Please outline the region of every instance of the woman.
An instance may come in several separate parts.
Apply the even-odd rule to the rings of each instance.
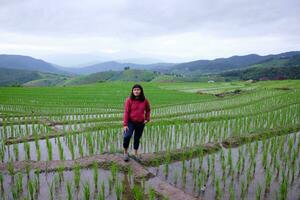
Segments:
[[[145,98],[142,86],[138,84],[135,84],[132,88],[130,97],[127,98],[125,102],[124,119],[123,123],[124,137],[123,143],[124,153],[124,161],[129,161],[128,150],[129,145],[131,137],[134,131],[134,154],[136,158],[138,155],[138,151],[140,139],[142,135],[145,124],[149,122],[150,120],[150,106],[149,101]]]

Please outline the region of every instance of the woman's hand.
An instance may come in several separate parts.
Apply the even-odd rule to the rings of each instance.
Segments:
[[[129,130],[128,126],[124,126],[123,129],[124,131],[128,131]]]
[[[148,123],[148,121],[146,120],[144,120],[144,124]]]

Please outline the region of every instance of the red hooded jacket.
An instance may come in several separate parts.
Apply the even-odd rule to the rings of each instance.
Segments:
[[[142,102],[138,100],[134,99],[132,99],[129,97],[128,96],[125,102],[125,106],[123,126],[128,126],[128,121],[139,122],[139,123],[144,122],[144,120],[150,121],[150,106],[149,101],[145,98],[146,99]]]

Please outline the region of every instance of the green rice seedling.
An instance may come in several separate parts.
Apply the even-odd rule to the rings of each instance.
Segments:
[[[48,161],[51,161],[53,157],[52,147],[52,143],[50,141],[48,137],[46,139],[46,143],[48,155]]]
[[[254,158],[255,156],[258,152],[259,147],[259,143],[257,139],[255,142],[254,151]]]
[[[263,151],[263,158],[262,161],[263,167],[266,171],[267,166],[268,152],[267,148],[264,148]]]
[[[249,144],[247,144],[247,148],[249,155],[250,160],[252,161],[255,156],[254,150],[255,151],[253,147],[254,146],[252,146]]]
[[[295,176],[296,170],[296,166],[297,168],[296,163],[293,163],[292,165],[291,172],[292,170],[291,174],[292,180],[291,178],[291,183],[294,183]]]
[[[297,159],[298,155],[297,157],[298,153],[297,155],[297,151],[298,150],[294,149],[291,157],[291,164],[293,167],[296,163]]]
[[[34,140],[36,148],[37,149],[39,145],[39,139],[38,134],[34,134]]]
[[[98,196],[98,200],[105,200],[105,186],[104,181],[102,181],[101,186],[101,191],[100,191]]]
[[[105,196],[103,197],[102,193],[98,193],[97,200],[105,200]]]
[[[283,167],[284,171],[287,171],[288,164],[288,160],[289,158],[288,154],[285,154],[282,160],[283,160],[284,166]]]
[[[287,174],[286,177],[288,183],[290,178],[290,173],[291,169],[289,167],[287,170]]]
[[[297,149],[296,147],[297,151],[296,150],[297,154],[297,156],[300,152],[300,139],[298,139],[297,145]],[[295,133],[295,135],[296,135],[296,134]],[[296,140],[295,139],[295,141],[296,141]]]
[[[226,164],[224,154],[224,153],[221,149],[220,156],[221,163],[222,173],[225,178],[226,170]]]
[[[265,193],[268,193],[270,189],[271,179],[272,181],[272,176],[270,171],[267,167],[265,175]]]
[[[256,160],[254,159],[251,166],[252,166],[252,179],[253,179],[255,175],[256,165]]]
[[[4,191],[4,187],[3,182],[4,180],[2,172],[0,170],[0,190],[2,194],[4,194],[3,191]]]
[[[149,200],[155,200],[155,192],[153,188],[149,187],[148,192],[149,190],[148,194],[149,192]]]
[[[246,187],[248,190],[250,182],[252,177],[252,173],[251,166],[247,169],[246,176]]]
[[[216,179],[215,182],[215,199],[221,199],[221,191],[220,182],[218,177],[214,178]]]
[[[185,186],[186,183],[187,173],[186,165],[184,163],[182,167],[181,178],[182,180],[182,184]]]
[[[104,151],[104,144],[102,140],[100,140],[99,145],[99,153],[103,153]]]
[[[282,200],[287,199],[287,191],[288,183],[286,179],[287,178],[283,178],[280,184],[280,188],[279,199]]]
[[[194,153],[193,149],[190,149],[188,153],[188,159],[191,160],[192,160]],[[168,140],[171,141],[173,140]],[[169,156],[170,158],[170,155]]]
[[[197,184],[199,191],[201,191],[203,186],[203,181],[204,183],[203,178],[203,177],[202,173],[198,175],[197,180]]]
[[[11,160],[7,163],[7,167],[10,177],[11,175],[12,181],[13,183],[14,177],[15,172],[13,162]]]
[[[110,168],[111,174],[114,182],[115,181],[117,180],[118,167],[115,163],[113,163]]]
[[[215,174],[215,169],[214,168],[210,170],[211,172],[210,171],[211,183],[214,184],[215,183],[216,173]]]
[[[35,173],[36,178],[37,182],[38,187],[40,184],[40,176],[41,170],[38,168],[37,168],[34,173]]]
[[[41,156],[40,145],[38,145],[36,146],[37,160],[40,161],[41,160]]]
[[[35,193],[35,199],[37,199],[40,189],[40,184],[39,186],[38,181],[36,177],[34,177],[34,183],[35,189],[34,187]]]
[[[67,200],[73,200],[72,188],[72,184],[68,181],[67,180],[66,186]]]
[[[274,166],[275,158],[276,158],[277,150],[276,151],[277,147],[276,148],[273,141],[272,143],[271,147],[271,151],[270,155],[271,153],[270,159],[271,157],[270,164],[272,166]]]
[[[83,186],[83,188],[84,200],[89,200],[90,198],[90,186],[88,181],[87,180]]]
[[[23,176],[21,172],[18,172],[17,176],[16,189],[18,193],[19,194],[23,192]]]
[[[25,168],[26,173],[28,180],[30,176],[30,172],[31,168],[30,164],[26,164],[25,167]]]
[[[144,192],[145,188],[145,177],[142,177],[141,184],[141,188]]]
[[[75,158],[75,152],[74,147],[72,143],[71,142],[68,146],[70,151],[72,160],[76,159]]]
[[[13,184],[11,188],[11,193],[14,200],[15,200],[19,199],[19,195],[17,191],[17,190],[16,186],[15,188]]]
[[[112,143],[110,146],[110,152],[115,153],[117,151],[117,147],[116,147],[115,143]],[[93,147],[93,146],[92,145],[92,147]]]
[[[260,200],[261,198],[262,188],[260,184],[259,183],[256,189],[256,200]]]
[[[28,185],[28,191],[29,199],[33,200],[35,195],[35,183],[31,180],[29,179],[27,183]]]
[[[58,168],[58,173],[59,177],[58,175],[59,179],[59,183],[61,183],[64,179],[64,165],[59,165]]]
[[[229,148],[227,156],[227,165],[229,165],[229,173],[232,169],[232,165],[233,165],[232,159],[232,155],[231,148]]]
[[[24,149],[26,153],[25,156],[26,154],[26,158],[24,159],[29,160],[30,160],[30,146],[27,141],[26,143],[25,141],[24,145]]]
[[[238,154],[237,169],[237,173],[239,177],[241,171],[242,165],[242,152],[241,148],[238,148]]]
[[[212,163],[211,161],[211,166],[212,170],[211,168],[212,176],[213,181],[215,178],[215,154],[213,154],[211,155],[211,159]]]
[[[4,161],[5,155],[5,151],[4,146],[2,143],[0,146],[0,159],[3,163]]]
[[[241,183],[241,187],[240,191],[241,191],[240,197],[241,199],[245,199],[246,193],[246,188],[244,180],[242,180]]]
[[[86,137],[86,141],[88,145],[89,153],[89,155],[93,155],[94,153],[94,146],[93,139],[91,135],[92,134],[87,134]]]
[[[281,144],[279,144],[279,151],[280,159],[284,159],[283,158],[285,154],[284,146],[285,148],[284,142],[286,141],[282,140],[281,139]]]
[[[277,160],[273,162],[277,163],[275,164],[276,166],[276,175],[275,180],[278,180],[281,170],[281,166],[282,167],[279,161],[276,159]]]
[[[202,171],[203,163],[203,151],[202,150],[199,152],[198,159],[199,170]]]
[[[119,182],[115,184],[115,191],[117,200],[121,200],[122,198],[121,193],[122,195],[123,190],[123,186],[122,183]]]
[[[93,172],[94,186],[96,190],[98,187],[98,174],[99,176],[98,168],[98,164],[99,163],[95,162],[93,164]]]
[[[133,169],[130,167],[129,166],[127,173],[129,179],[130,181],[133,175]]]
[[[206,186],[209,180],[209,173],[208,175],[206,171],[203,171],[202,173],[203,185]]]
[[[211,157],[209,156],[207,156],[207,166],[208,174],[210,174],[211,164]]]
[[[142,200],[143,198],[143,193],[139,186],[136,185],[136,183],[133,187],[133,191],[134,199],[137,200]]]
[[[77,163],[74,168],[74,183],[76,188],[79,189],[80,183],[80,167]]]
[[[60,160],[65,160],[64,151],[62,144],[59,138],[57,138],[59,152],[59,156]]]
[[[294,143],[294,138],[290,137],[288,140],[288,152],[286,152],[290,155],[293,149]]]
[[[234,184],[234,183],[232,180],[231,183],[229,187],[229,199],[231,200],[235,200]]]
[[[18,159],[19,157],[19,145],[18,144],[14,144],[13,147],[15,159],[16,161],[20,160]]]
[[[109,193],[111,194],[113,184],[113,180],[112,176],[109,176],[108,179]]]
[[[241,160],[241,172],[243,172],[245,167],[245,157],[242,157]]]
[[[84,155],[83,146],[80,140],[79,145],[79,153],[82,158]]]
[[[173,173],[173,177],[175,186],[177,185],[178,177],[178,171],[175,169]]]

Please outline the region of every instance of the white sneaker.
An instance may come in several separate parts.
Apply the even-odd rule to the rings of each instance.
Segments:
[[[129,161],[129,158],[128,153],[126,154],[124,154],[124,161],[127,162]]]

